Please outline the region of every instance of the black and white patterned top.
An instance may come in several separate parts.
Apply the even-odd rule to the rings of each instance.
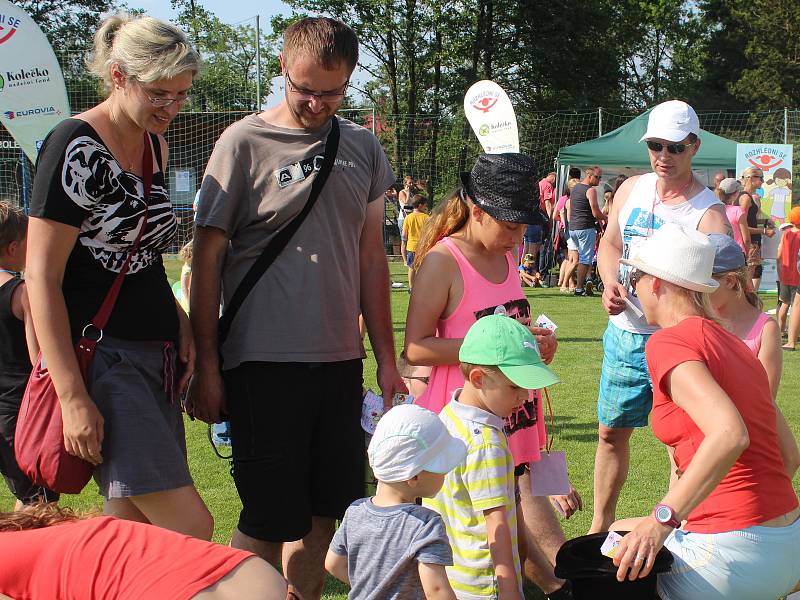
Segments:
[[[66,264],[63,286],[73,336],[77,336],[97,311],[135,240],[147,208],[147,223],[139,248],[133,257],[118,299],[105,333],[122,339],[139,340],[174,340],[177,336],[178,323],[175,302],[165,273],[161,255],[171,244],[177,229],[177,221],[170,202],[164,175],[160,167],[154,167],[150,195],[145,206],[142,178],[122,168],[90,124],[78,119],[66,119],[54,128],[45,140],[38,156],[30,214],[79,228],[78,239]],[[156,164],[162,165],[161,150],[157,136],[150,135]]]

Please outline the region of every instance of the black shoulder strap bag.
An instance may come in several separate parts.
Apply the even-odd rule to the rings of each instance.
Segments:
[[[276,234],[246,274],[225,307],[218,325],[218,343],[220,350],[229,333],[233,321],[238,311],[246,298],[261,277],[281,253],[298,230],[314,206],[331,172],[338,150],[340,133],[338,119],[335,115],[332,120],[332,126],[326,140],[325,155],[321,168],[314,178],[308,199],[301,212]],[[222,361],[220,356],[220,366]]]

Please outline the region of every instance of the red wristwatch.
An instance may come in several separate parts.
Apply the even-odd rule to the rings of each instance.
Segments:
[[[674,510],[670,506],[660,503],[654,507],[652,514],[658,523],[674,528],[678,528],[680,525],[680,521],[676,518]]]

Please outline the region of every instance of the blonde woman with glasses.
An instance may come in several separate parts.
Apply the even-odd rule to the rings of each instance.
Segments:
[[[743,171],[742,180],[743,189],[738,198],[738,203],[747,217],[747,223],[750,235],[750,243],[747,255],[747,262],[754,290],[759,290],[762,273],[762,261],[761,252],[762,234],[771,237],[775,234],[774,224],[760,210],[760,199],[756,192],[763,185],[763,172],[755,167],[749,167]]]
[[[97,31],[87,64],[109,92],[107,98],[96,106],[57,125],[44,140],[38,159],[30,215],[27,277],[33,320],[42,352],[60,400],[66,451],[92,464],[106,514],[155,525],[200,538],[210,539],[214,521],[194,486],[187,463],[184,427],[178,396],[194,370],[194,344],[187,316],[173,296],[161,257],[172,244],[178,225],[170,201],[166,172],[168,149],[163,134],[187,99],[201,60],[180,29],[153,18],[120,15],[107,18]],[[128,258],[129,266],[105,330],[89,326]],[[80,371],[73,345],[84,334],[99,340],[85,381]]]
[[[647,322],[660,328],[648,339],[645,353],[654,393],[651,426],[656,437],[666,445],[674,468],[667,492],[656,502],[650,516],[613,523],[611,530],[630,531],[622,540],[614,558],[618,581],[648,576],[660,547],[666,547],[675,556],[671,570],[658,575],[658,595],[663,600],[724,600],[759,600],[784,596],[796,586],[800,569],[800,506],[781,455],[777,413],[766,371],[748,347],[715,320],[709,297],[721,284],[713,275],[715,247],[704,233],[667,222],[642,244],[635,256],[620,262],[631,267],[630,284],[640,300]]]

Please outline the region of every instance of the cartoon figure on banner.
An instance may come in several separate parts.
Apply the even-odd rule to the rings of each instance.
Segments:
[[[778,168],[765,183],[768,186],[762,207],[765,213],[769,210],[768,214],[777,221],[784,222],[788,213],[791,209],[791,172],[785,168]]]

